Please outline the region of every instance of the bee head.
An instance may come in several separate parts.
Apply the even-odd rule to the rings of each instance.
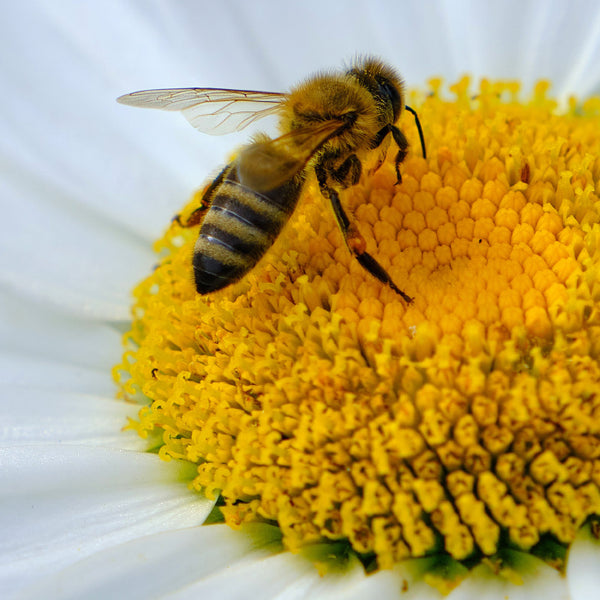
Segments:
[[[367,58],[361,60],[346,72],[347,75],[357,79],[360,85],[368,90],[375,99],[381,111],[382,116],[386,123],[394,123],[398,120],[403,104],[403,84],[401,79],[392,68],[373,58]]]

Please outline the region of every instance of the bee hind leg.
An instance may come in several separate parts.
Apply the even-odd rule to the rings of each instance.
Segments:
[[[322,194],[330,200],[338,225],[340,228],[347,246],[354,255],[363,268],[383,283],[388,285],[391,289],[397,293],[409,304],[414,300],[397,287],[389,275],[376,259],[366,251],[366,242],[355,225],[351,223],[342,206],[337,191],[330,187],[327,183],[328,174],[325,168],[320,164],[316,166],[315,170]]]
[[[210,206],[210,203],[205,205],[203,201],[200,206],[193,211],[188,218],[184,221],[179,213],[173,217],[172,222],[178,225],[183,228],[189,228],[194,226],[198,224],[202,221],[204,215]]]
[[[217,176],[205,190],[201,197],[200,204],[190,215],[185,221],[183,221],[180,214],[175,215],[171,221],[184,228],[189,228],[199,224],[202,220],[206,211],[210,208],[212,201],[212,197],[216,189],[223,181],[231,165],[227,165]]]

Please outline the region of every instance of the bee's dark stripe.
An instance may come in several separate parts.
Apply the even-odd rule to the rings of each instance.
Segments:
[[[217,261],[223,265],[230,267],[250,268],[250,266],[256,262],[255,256],[261,255],[264,251],[264,245],[256,245],[252,253],[241,253],[235,248],[229,245],[227,242],[201,232],[196,242],[194,250],[194,256],[205,256]]]
[[[211,206],[211,210],[223,211],[234,217],[244,226],[261,230],[263,232],[268,232],[272,231],[274,224],[273,218],[269,215],[258,211],[251,205],[243,201],[248,199],[245,196],[241,202],[238,198],[229,195],[218,193],[215,197]],[[276,225],[278,221],[283,222],[284,215],[280,213],[275,214],[280,218],[274,221]]]
[[[205,254],[195,253],[193,259],[194,272],[196,289],[200,294],[204,294],[221,289],[241,278],[250,268],[246,266],[237,266],[227,265]]]
[[[206,224],[202,229],[200,235],[204,237],[211,243],[216,243],[221,245],[230,251],[237,254],[254,256],[261,255],[264,245],[254,240],[245,240],[231,232],[225,230],[213,224]]]
[[[196,282],[200,278],[204,280],[207,284],[212,278],[215,278],[231,280],[231,275],[232,267],[205,255],[195,255],[193,260],[196,277]]]

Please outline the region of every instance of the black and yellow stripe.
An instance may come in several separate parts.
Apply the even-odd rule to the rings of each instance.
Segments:
[[[233,163],[221,182],[214,188],[210,207],[203,220],[194,251],[193,264],[197,291],[202,294],[218,290],[238,280],[251,270],[273,243],[294,210],[302,187],[301,178],[294,178],[284,185],[263,194],[258,193],[246,187],[238,181],[236,165]]]

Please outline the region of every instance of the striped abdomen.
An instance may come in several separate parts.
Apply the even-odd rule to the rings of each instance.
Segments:
[[[240,183],[238,179],[236,163],[232,163],[225,171],[212,193],[211,203],[202,223],[194,251],[193,262],[196,287],[197,291],[202,294],[218,290],[236,281],[252,269],[273,243],[295,208],[299,197],[302,185],[302,177],[296,177],[278,188],[259,194]]]

